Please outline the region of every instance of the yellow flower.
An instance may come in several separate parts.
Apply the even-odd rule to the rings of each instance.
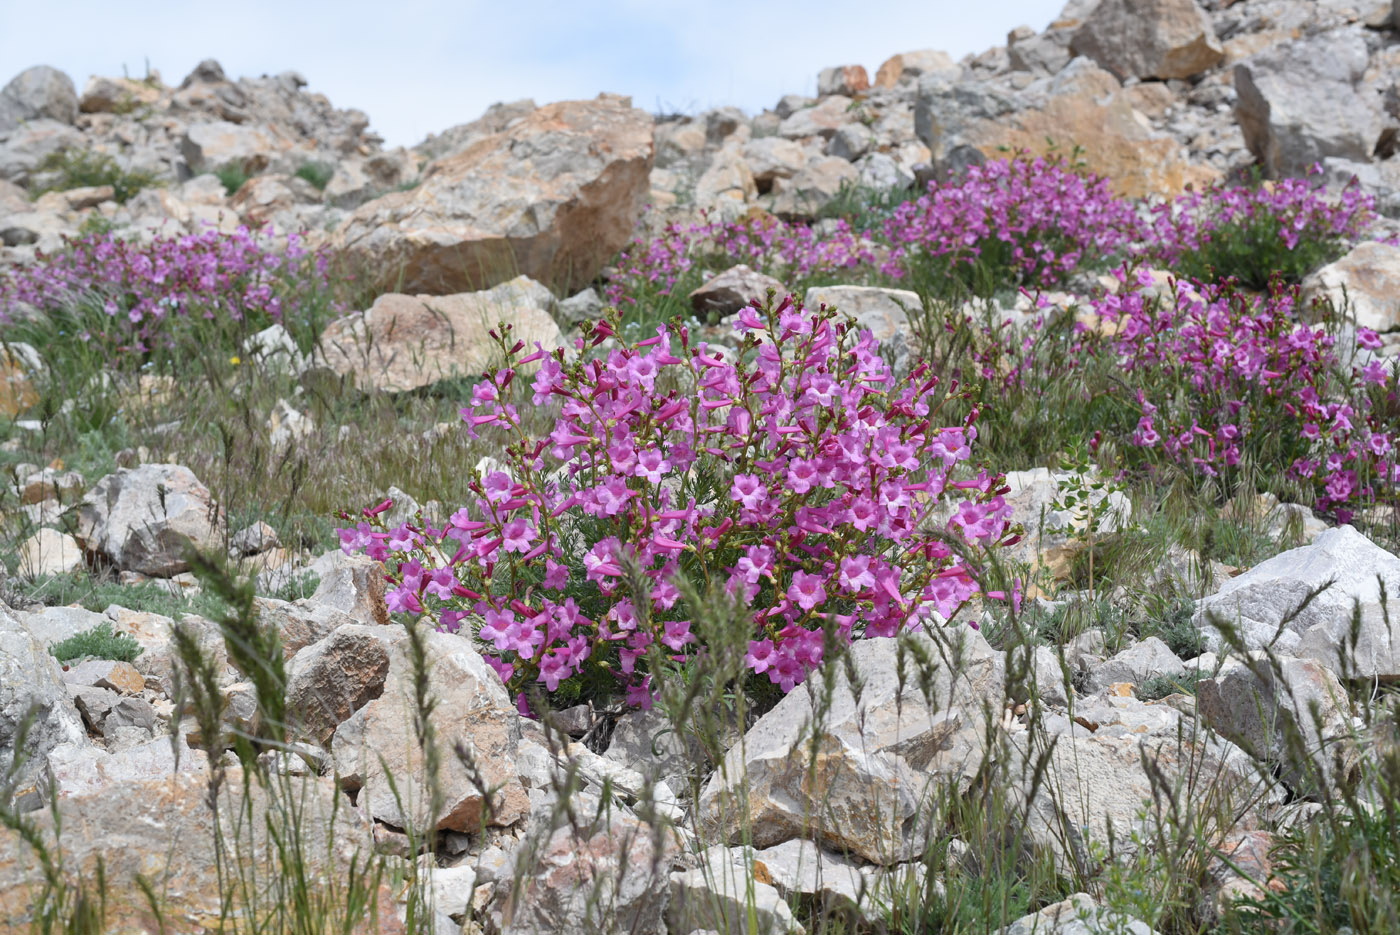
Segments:
[[[235,355],[230,357],[229,362],[233,365],[240,365],[241,361],[239,356]]]

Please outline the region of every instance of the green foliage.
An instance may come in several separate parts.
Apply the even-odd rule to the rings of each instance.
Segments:
[[[175,619],[188,612],[206,617],[215,606],[211,600],[201,593],[189,599],[182,593],[173,592],[170,585],[152,582],[124,585],[108,578],[92,577],[82,570],[67,574],[38,579],[21,587],[22,593],[31,600],[41,601],[51,606],[66,606],[75,604],[98,613],[115,604],[129,609],[157,614]]]
[[[111,155],[93,150],[66,149],[51,153],[40,162],[35,178],[37,183],[30,189],[35,198],[47,192],[110,185],[114,190],[114,200],[123,204],[142,189],[161,184],[154,173],[139,170],[123,169]]]
[[[1138,687],[1137,695],[1140,700],[1147,701],[1159,700],[1173,694],[1181,693],[1194,696],[1197,691],[1197,683],[1203,678],[1210,677],[1210,674],[1193,669],[1189,669],[1184,675],[1175,677],[1163,676],[1154,676],[1143,681]]]
[[[127,662],[132,662],[143,652],[143,648],[127,634],[114,631],[110,623],[103,623],[50,646],[50,653],[60,662],[67,662],[78,659],[91,658]]]
[[[253,176],[248,172],[243,165],[236,163],[229,163],[214,170],[213,174],[217,177],[224,187],[227,195],[232,196]]]
[[[329,163],[318,161],[309,161],[302,164],[296,171],[295,176],[308,182],[319,190],[324,190],[334,175],[335,167]]]

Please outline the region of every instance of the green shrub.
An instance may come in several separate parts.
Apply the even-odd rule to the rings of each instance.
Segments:
[[[52,646],[49,651],[60,663],[87,657],[125,662],[132,662],[143,652],[143,648],[129,635],[113,631],[110,623],[102,623],[86,631],[77,634]]]
[[[244,167],[238,164],[231,163],[216,169],[213,173],[223,185],[227,195],[233,196],[253,175],[246,171]]]
[[[333,165],[320,161],[308,161],[300,166],[296,171],[295,175],[309,183],[319,190],[323,191],[334,175],[336,169]]]
[[[114,188],[114,199],[119,203],[124,203],[142,189],[158,185],[159,181],[154,173],[139,170],[123,169],[111,155],[91,150],[74,150],[70,149],[51,153],[40,162],[36,179],[38,185],[31,190],[34,198],[51,191],[64,191],[81,188],[109,185]]]

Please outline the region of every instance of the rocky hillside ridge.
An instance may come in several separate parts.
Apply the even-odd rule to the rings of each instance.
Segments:
[[[789,94],[757,116],[727,106],[691,116],[645,114],[616,96],[565,105],[570,131],[553,134],[550,111],[528,100],[494,105],[479,119],[429,137],[412,149],[384,150],[363,112],[337,109],[295,72],[231,82],[216,62],[205,61],[180,83],[92,77],[80,95],[67,75],[43,66],[22,72],[0,94],[0,259],[12,264],[57,247],[63,234],[108,228],[134,235],[245,225],[302,231],[349,254],[407,270],[408,291],[445,295],[507,279],[506,266],[567,290],[591,279],[608,252],[620,248],[645,203],[658,221],[693,218],[701,210],[729,219],[757,207],[787,218],[811,217],[847,186],[902,188],[1011,149],[1078,151],[1090,169],[1110,177],[1122,195],[1169,195],[1255,164],[1272,176],[1301,174],[1319,162],[1334,185],[1356,177],[1387,214],[1399,215],[1400,41],[1390,0],[1072,0],[1047,30],[1013,29],[1005,44],[958,62],[931,48],[894,55],[871,74],[862,64],[826,68],[819,74],[817,98]],[[64,152],[108,154],[122,170],[146,174],[155,184],[121,202],[105,185],[31,196],[53,180],[44,160]],[[464,263],[442,261],[464,243],[472,246]]]

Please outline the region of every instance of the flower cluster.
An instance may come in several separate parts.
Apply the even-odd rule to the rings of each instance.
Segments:
[[[898,207],[883,229],[892,250],[881,271],[898,279],[920,258],[947,260],[955,270],[980,263],[1008,271],[1014,283],[1042,285],[1060,282],[1088,256],[1099,260],[1130,244],[1141,231],[1133,205],[1112,195],[1107,178],[1079,174],[1058,160],[1044,158],[1000,160],[970,167],[961,177],[945,183],[931,182],[927,195]]]
[[[871,264],[875,260],[870,244],[857,237],[845,221],[832,222],[821,237],[809,226],[765,215],[730,221],[708,221],[692,225],[670,224],[656,238],[636,240],[621,253],[616,271],[607,288],[607,300],[618,306],[633,304],[647,291],[665,296],[701,257],[723,267],[741,263],[783,279]]]
[[[282,238],[266,237],[241,228],[230,235],[210,228],[200,234],[153,238],[147,243],[123,240],[109,233],[67,240],[65,249],[0,278],[0,322],[11,320],[13,310],[19,303],[47,311],[89,305],[94,313],[84,320],[97,323],[80,337],[108,341],[117,351],[149,352],[167,341],[165,322],[192,316],[266,322],[281,320],[300,306],[305,297],[328,284],[328,260],[323,253],[308,253],[295,233]]]
[[[1353,370],[1350,380],[1341,378],[1334,337],[1323,324],[1308,325],[1297,320],[1295,291],[1278,287],[1257,297],[1230,286],[1176,283],[1162,296],[1149,292],[1150,276],[1132,277],[1120,271],[1125,288],[1094,303],[1098,315],[1117,324],[1113,344],[1137,396],[1142,413],[1131,439],[1136,446],[1161,452],[1207,476],[1216,476],[1248,461],[1289,465],[1292,474],[1316,487],[1317,507],[1348,520],[1357,501],[1395,492],[1400,476],[1393,441],[1394,428],[1372,414],[1367,388],[1394,392],[1394,373],[1376,359]],[[1358,341],[1363,348],[1380,347],[1376,333],[1359,328]]]
[[[1263,289],[1275,274],[1292,283],[1344,252],[1345,244],[1362,237],[1375,219],[1374,198],[1362,192],[1354,180],[1333,200],[1329,199],[1322,183],[1296,177],[1254,185],[1215,185],[1200,191],[1189,191],[1174,200],[1155,206],[1148,253],[1193,278],[1232,277],[1253,288]]]
[[[551,691],[580,674],[610,673],[637,704],[650,704],[650,678],[657,659],[676,661],[703,650],[680,581],[719,586],[752,612],[755,629],[744,660],[749,670],[790,691],[823,657],[829,644],[950,620],[979,589],[975,561],[984,549],[1014,540],[998,477],[969,468],[977,415],[943,426],[938,415],[947,390],[923,365],[897,382],[869,332],[859,332],[829,311],[807,312],[790,298],[739,314],[742,343],[733,361],[666,326],[634,345],[618,340],[614,324],[603,322],[577,341],[576,354],[536,352],[486,376],[462,414],[470,432],[504,433],[506,464],[472,484],[476,499],[438,526],[423,521],[383,529],[374,510],[340,534],[346,551],[364,550],[391,569],[390,610],[428,617],[443,629],[471,626],[503,680],[521,698],[532,683]],[[552,431],[538,438],[526,430],[511,391],[526,364],[538,365],[529,402],[557,413]]]

